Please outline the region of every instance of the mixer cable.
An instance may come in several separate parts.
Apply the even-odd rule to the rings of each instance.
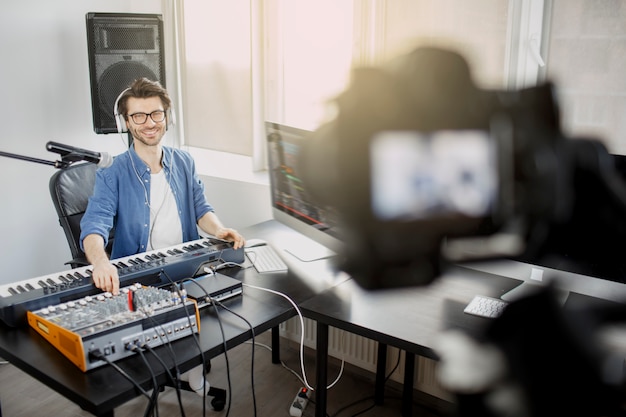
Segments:
[[[185,301],[186,296],[181,290],[177,284],[169,275],[165,270],[161,270],[161,273],[165,276],[177,293],[181,300]],[[196,334],[192,332],[192,337],[198,349],[200,356],[202,369],[205,370],[206,368],[206,362],[205,357]],[[203,416],[206,416],[206,400],[208,392],[206,382],[203,385],[203,408]],[[187,307],[183,301],[183,307],[186,313],[188,322],[191,327],[192,325],[191,320],[188,314]],[[218,321],[222,330],[222,336],[225,346],[225,337],[222,326],[221,322],[218,315]],[[228,380],[228,388],[229,390],[227,394],[229,399],[230,399],[231,386],[230,385],[230,374]],[[230,410],[230,400],[228,402],[228,410]],[[227,357],[225,352],[225,356],[227,360]],[[228,417],[228,411],[226,415]],[[228,366],[228,359],[227,364]]]
[[[169,369],[162,359],[148,343],[142,343],[139,347],[147,350],[159,361],[166,373],[172,385],[176,392],[177,399],[182,417],[186,417],[182,401],[180,385],[180,376],[181,374],[176,356],[167,333],[161,324],[156,321],[153,317],[143,310],[144,306],[137,306],[145,313],[147,317],[153,324],[155,328],[158,328],[162,331],[156,332],[163,345],[167,346],[168,352],[174,366],[176,373],[176,378],[172,375]]]

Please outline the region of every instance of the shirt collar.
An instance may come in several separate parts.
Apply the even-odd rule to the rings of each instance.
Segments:
[[[137,155],[134,144],[129,147],[129,153],[135,165],[139,170],[139,167],[143,167],[142,172],[148,172],[148,165]],[[163,168],[168,172],[171,170],[172,156],[173,149],[163,146],[162,149],[163,152],[162,159]]]

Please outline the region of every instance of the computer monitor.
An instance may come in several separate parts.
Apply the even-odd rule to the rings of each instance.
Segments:
[[[341,244],[337,227],[336,216],[332,209],[320,205],[314,201],[308,193],[306,184],[302,181],[299,165],[299,153],[311,132],[306,130],[271,122],[266,122],[266,126],[269,172],[271,195],[272,213],[275,220],[295,230],[310,239],[296,242],[284,249],[301,260],[308,261],[329,257],[335,254]]]

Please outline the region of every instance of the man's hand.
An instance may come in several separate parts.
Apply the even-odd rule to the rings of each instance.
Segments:
[[[109,292],[115,295],[119,294],[119,282],[120,284],[117,268],[107,260],[93,265],[92,276],[93,282],[96,287]]]
[[[217,229],[215,236],[219,239],[225,240],[233,242],[233,248],[236,249],[243,247],[245,244],[245,240],[243,236],[238,233],[235,229],[222,227]]]
[[[84,238],[83,244],[88,261],[93,265],[92,278],[95,286],[105,291],[110,292],[116,296],[119,292],[119,277],[117,269],[109,260],[104,248],[104,240],[100,235],[94,234],[90,234]]]

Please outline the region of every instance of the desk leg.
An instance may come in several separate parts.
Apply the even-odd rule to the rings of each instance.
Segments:
[[[387,349],[388,346],[385,344],[380,342],[378,343],[377,360],[377,365],[375,385],[375,405],[383,405],[384,401],[385,381],[386,375]]]
[[[280,327],[276,326],[271,329],[271,334],[272,356],[272,364],[280,364],[280,341],[279,328]]]
[[[315,417],[326,417],[327,399],[328,346],[329,332],[329,327],[328,325],[317,322],[316,358],[316,369],[315,406]]]
[[[413,386],[415,367],[415,355],[405,351],[405,358],[404,381],[403,388],[402,411],[402,417],[412,417],[413,390]]]

